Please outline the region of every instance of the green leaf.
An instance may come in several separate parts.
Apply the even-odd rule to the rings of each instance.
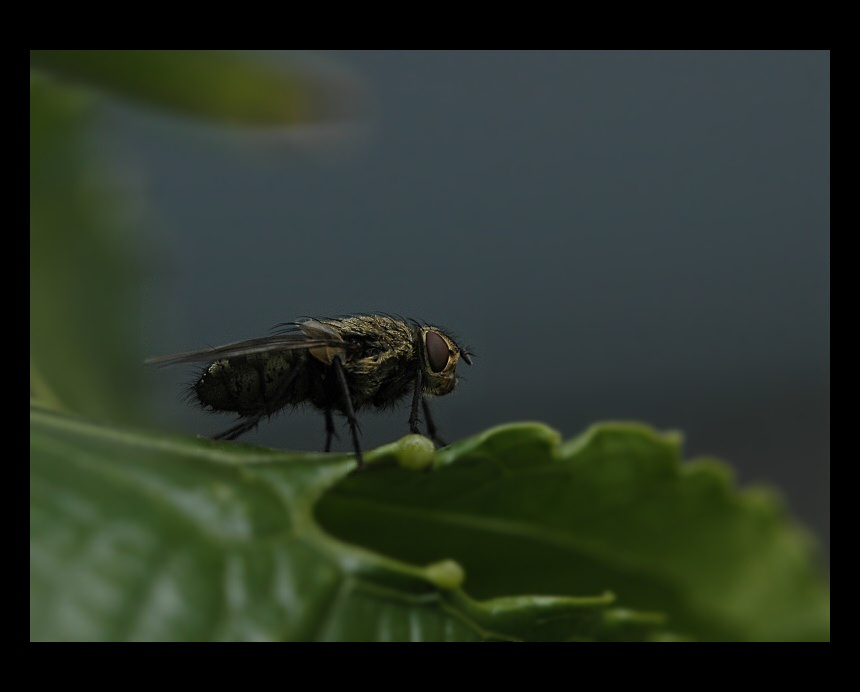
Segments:
[[[410,565],[340,541],[325,533],[312,516],[319,498],[346,477],[356,464],[347,457],[324,454],[289,454],[245,446],[174,437],[148,436],[31,408],[30,553],[30,637],[37,640],[443,640],[586,638],[600,632],[614,598],[608,593],[590,597],[510,598],[477,603],[458,587],[464,578],[461,567],[449,560],[426,565]],[[397,467],[396,449],[367,454],[370,467]],[[377,473],[361,473],[359,477],[374,484]]]
[[[672,639],[680,636],[820,638],[827,635],[827,593],[814,576],[805,545],[770,501],[730,493],[721,474],[678,468],[675,444],[639,426],[603,426],[557,451],[557,434],[541,425],[504,426],[436,453],[434,468],[421,470],[406,457],[425,454],[411,439],[367,454],[367,471],[355,474],[351,458],[326,454],[289,454],[231,443],[141,434],[31,408],[31,639],[206,639],[342,640],[431,639]],[[794,569],[769,576],[769,609],[780,599],[782,631],[756,618],[772,612],[753,603],[754,616],[738,614],[736,595],[749,589],[719,589],[719,584],[756,571],[752,566],[718,564],[721,559],[748,560],[747,551],[768,546],[766,559]],[[688,538],[711,539],[722,530],[701,519],[725,504],[729,508],[711,521],[728,521],[736,550],[723,545],[715,556],[683,546]],[[663,513],[691,525],[671,529],[683,538],[667,536]],[[809,594],[798,593],[796,582],[806,579]],[[687,558],[665,555],[686,548]]]
[[[371,473],[374,482],[356,476],[345,480],[322,498],[316,512],[321,524],[334,535],[408,562],[421,564],[445,558],[455,560],[466,572],[465,588],[478,599],[525,594],[574,595],[612,591],[622,607],[665,614],[671,630],[699,639],[758,640],[828,639],[829,635],[829,593],[816,568],[813,539],[787,516],[774,492],[760,489],[733,491],[728,468],[715,460],[681,464],[679,436],[660,435],[641,425],[598,424],[580,437],[558,447],[558,434],[539,424],[521,424],[497,428],[438,452],[435,472],[421,475],[396,468]]]
[[[311,69],[295,60],[277,65],[239,53],[216,51],[146,51],[132,50],[110,51],[61,50],[57,51],[30,51],[30,64],[48,74],[111,94],[185,114],[228,124],[250,126],[288,126],[344,119],[356,116],[357,92],[354,84],[329,70]]]

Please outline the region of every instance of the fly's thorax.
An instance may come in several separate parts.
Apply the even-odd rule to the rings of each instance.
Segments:
[[[237,412],[241,415],[251,415],[273,409],[273,405],[287,403],[294,388],[292,374],[296,372],[297,362],[307,357],[300,350],[275,353],[264,353],[215,361],[206,367],[194,387],[194,391],[201,405],[209,410]]]
[[[450,393],[456,387],[456,368],[461,356],[461,350],[451,337],[435,327],[429,326],[423,326],[416,330],[415,339],[419,349],[423,374],[423,390],[425,394],[442,395]]]
[[[358,409],[368,405],[384,407],[394,403],[405,395],[408,383],[414,381],[414,369],[417,365],[417,353],[412,326],[403,320],[383,315],[361,315],[323,322],[329,327],[338,331],[344,345],[343,365],[355,408]],[[340,389],[334,398],[340,402]],[[315,354],[310,354],[318,360],[325,362]]]
[[[320,320],[316,322],[335,334],[344,343],[342,347],[329,347],[309,349],[310,354],[325,365],[331,365],[334,356],[339,356],[346,368],[348,374],[355,376],[367,376],[373,379],[386,379],[391,369],[401,368],[414,357],[414,340],[411,326],[402,320],[382,315],[360,315],[334,320]]]

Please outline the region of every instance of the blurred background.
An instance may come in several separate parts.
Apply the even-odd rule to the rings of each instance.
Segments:
[[[146,357],[265,335],[274,324],[302,317],[385,310],[448,328],[477,354],[474,367],[461,365],[457,392],[432,403],[443,436],[452,441],[507,421],[542,420],[569,438],[601,420],[634,420],[685,433],[687,457],[714,455],[732,463],[742,484],[765,481],[781,488],[795,513],[819,535],[829,556],[829,191],[830,55],[825,52],[609,52],[336,52],[309,58],[335,66],[360,88],[363,119],[337,131],[251,138],[194,122],[111,103],[100,122],[100,142],[127,185],[142,194],[147,260],[141,342]],[[195,371],[178,368],[147,372],[159,426],[189,433],[214,434],[234,421],[188,407],[180,393]],[[300,410],[265,423],[242,440],[285,449],[323,449],[323,416]],[[366,449],[406,434],[407,407],[391,412],[359,415]],[[343,425],[338,450],[351,448]]]

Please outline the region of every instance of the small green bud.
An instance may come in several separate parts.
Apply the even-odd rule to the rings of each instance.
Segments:
[[[430,439],[418,434],[411,434],[403,437],[393,445],[393,452],[400,466],[414,470],[420,470],[430,467],[433,463],[435,452],[435,445]]]

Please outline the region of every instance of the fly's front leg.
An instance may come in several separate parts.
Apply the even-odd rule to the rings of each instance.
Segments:
[[[410,428],[410,432],[414,434],[420,434],[418,426],[418,411],[419,403],[423,401],[422,394],[422,373],[420,369],[416,370],[415,383],[415,388],[412,403],[410,416],[408,422]]]
[[[422,398],[422,405],[424,413],[428,436],[437,444],[440,446],[446,446],[447,443],[438,436],[437,432],[438,430],[433,420],[428,403],[426,398]]]
[[[344,410],[349,425],[357,460],[359,470],[364,469],[364,462],[358,438],[357,422],[351,397],[343,366],[339,356],[332,357],[332,365],[334,369],[342,391]]]

